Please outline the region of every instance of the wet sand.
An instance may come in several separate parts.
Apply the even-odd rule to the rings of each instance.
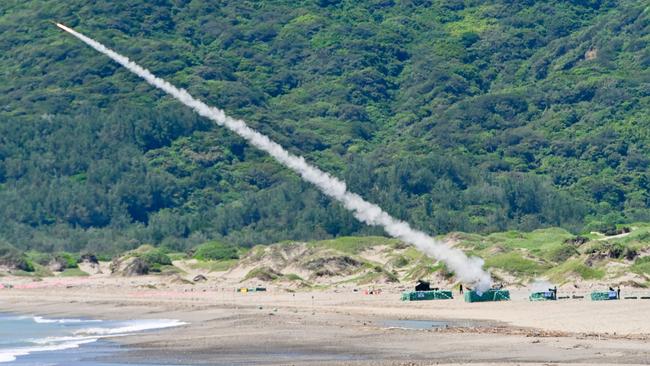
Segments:
[[[0,290],[0,311],[56,316],[83,316],[108,319],[163,318],[184,320],[190,324],[177,328],[116,339],[133,351],[118,354],[121,362],[191,365],[414,365],[453,364],[650,364],[650,300],[629,300],[598,302],[583,300],[562,300],[554,302],[528,302],[524,290],[513,292],[513,300],[508,302],[468,304],[459,299],[438,301],[400,302],[398,288],[384,288],[382,295],[367,295],[344,288],[323,291],[290,293],[275,288],[268,292],[242,294],[234,292],[233,287],[220,287],[213,283],[194,285],[164,285],[164,278],[144,277],[135,279],[111,278],[41,282],[34,288]],[[447,327],[420,329],[401,329],[393,322],[405,319],[449,322]]]

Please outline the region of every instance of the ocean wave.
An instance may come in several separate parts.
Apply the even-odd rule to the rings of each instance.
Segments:
[[[96,337],[90,339],[78,340],[74,341],[64,342],[56,344],[34,346],[20,347],[9,349],[0,349],[0,363],[16,361],[16,357],[28,355],[35,352],[46,352],[57,351],[76,348],[83,344],[91,343],[97,341]]]
[[[44,324],[58,323],[59,324],[82,323],[95,323],[102,322],[102,320],[75,319],[67,319],[63,318],[57,319],[52,319],[46,318],[39,316],[35,316],[32,318],[34,322]]]
[[[150,330],[154,330],[175,327],[188,324],[179,320],[161,319],[159,320],[141,320],[128,322],[122,326],[114,327],[100,327],[81,329],[74,332],[75,335],[96,336],[102,336],[122,334],[127,334]]]
[[[113,327],[103,327],[83,328],[76,331],[69,336],[49,337],[27,340],[35,346],[26,346],[7,349],[0,349],[0,363],[11,362],[15,361],[17,357],[31,354],[37,352],[49,352],[77,348],[81,345],[95,342],[100,339],[126,336],[140,332],[175,327],[188,324],[178,320],[164,319],[156,320],[137,320],[113,323]],[[48,319],[40,317],[32,317],[36,323],[76,323],[81,324],[98,321],[76,319]]]

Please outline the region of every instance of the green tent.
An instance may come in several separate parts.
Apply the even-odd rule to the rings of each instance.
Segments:
[[[440,290],[435,290],[433,291],[416,291],[406,292],[402,293],[401,300],[404,301],[413,301],[430,300],[434,300],[453,299],[452,291]]]
[[[480,294],[473,290],[465,293],[464,297],[466,302],[472,303],[475,302],[500,301],[505,301],[510,300],[510,294],[508,290],[504,290],[490,289]]]
[[[596,291],[591,293],[591,300],[594,301],[617,300],[618,300],[618,295],[616,291]]]
[[[555,293],[551,291],[545,291],[543,292],[535,292],[530,294],[529,299],[531,301],[542,301],[557,300]]]

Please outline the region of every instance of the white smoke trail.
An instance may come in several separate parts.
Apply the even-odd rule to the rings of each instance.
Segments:
[[[268,153],[279,162],[297,173],[305,180],[315,185],[325,194],[341,202],[345,208],[351,211],[357,219],[367,224],[382,226],[389,235],[412,244],[426,254],[444,262],[450,270],[454,272],[459,281],[476,286],[478,290],[484,290],[491,286],[491,276],[482,269],[483,260],[476,257],[468,258],[461,250],[449,247],[420,231],[411,228],[408,223],[395,219],[376,205],[368,202],[358,195],[348,191],[344,182],[307,163],[303,157],[293,155],[264,135],[250,128],[242,121],[227,116],[223,110],[209,106],[193,97],[183,89],[179,89],[128,59],[97,42],[57,22],[58,27],[71,34],[99,52],[109,57],[152,85],[166,92],[201,115],[214,121],[220,126],[224,126],[236,133],[254,146]]]

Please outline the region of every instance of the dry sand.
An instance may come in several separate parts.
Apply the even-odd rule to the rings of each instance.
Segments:
[[[127,344],[133,350],[119,355],[122,361],[167,363],[179,365],[245,365],[249,364],[370,365],[499,364],[650,364],[650,300],[629,300],[598,302],[586,300],[562,300],[554,302],[528,302],[526,290],[513,291],[513,300],[508,302],[467,304],[460,299],[440,301],[400,302],[398,287],[383,287],[382,295],[368,295],[343,287],[321,291],[290,293],[271,287],[268,292],[242,294],[234,292],[235,283],[172,284],[169,277],[116,278],[105,275],[96,275],[89,278],[49,279],[34,283],[24,278],[0,277],[0,283],[10,283],[20,288],[0,289],[0,311],[55,316],[83,316],[108,319],[168,318],[189,322],[183,327],[118,339],[120,343]],[[385,322],[401,319],[450,321],[450,328],[418,330],[391,328]]]

